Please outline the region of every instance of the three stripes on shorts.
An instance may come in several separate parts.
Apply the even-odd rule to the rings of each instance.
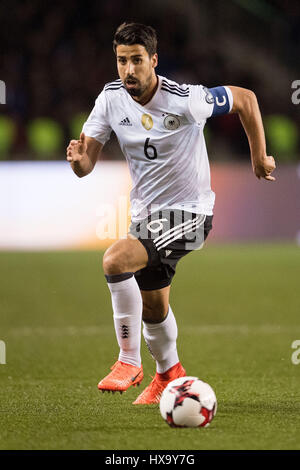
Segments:
[[[193,231],[197,230],[204,222],[207,216],[201,215],[193,219],[194,220],[189,219],[188,221],[182,223],[175,226],[171,229],[167,231],[153,240],[155,246],[158,251],[163,248],[164,248],[174,241]]]

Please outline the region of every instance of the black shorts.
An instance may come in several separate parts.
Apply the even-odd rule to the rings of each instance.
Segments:
[[[146,249],[148,254],[148,263],[146,267],[136,272],[135,277],[141,290],[156,290],[170,285],[176,270],[176,265],[181,258],[190,252],[201,248],[211,229],[213,216],[192,213],[185,211],[174,209],[165,209],[152,214],[141,222],[131,223],[129,233],[138,239]]]

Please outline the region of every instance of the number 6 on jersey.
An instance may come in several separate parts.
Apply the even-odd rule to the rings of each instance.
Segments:
[[[152,145],[149,145],[150,138],[148,138],[145,140],[144,149],[144,153],[146,157],[150,160],[153,160],[157,158],[157,152],[156,148]],[[149,153],[149,149],[151,149],[150,151],[150,155]]]

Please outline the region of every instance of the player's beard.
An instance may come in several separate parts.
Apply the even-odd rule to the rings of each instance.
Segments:
[[[134,97],[138,97],[138,98],[142,96],[149,86],[151,82],[151,75],[147,80],[145,84],[143,86],[139,80],[133,77],[127,77],[124,84],[125,86],[126,91],[132,96]],[[127,88],[126,83],[127,85],[127,80],[134,80],[134,82],[136,86],[133,88]]]

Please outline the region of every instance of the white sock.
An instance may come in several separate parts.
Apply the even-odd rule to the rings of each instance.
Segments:
[[[141,366],[140,344],[141,342],[141,322],[143,305],[140,290],[133,274],[131,278],[117,282],[108,282],[108,286],[111,292],[114,322],[117,339],[120,348],[119,359],[120,361],[139,367]]]
[[[156,361],[156,368],[158,373],[163,373],[179,362],[176,343],[177,335],[178,331],[175,317],[170,306],[169,305],[169,310],[165,319],[159,323],[149,323],[143,322],[143,334],[148,348],[151,354]]]

